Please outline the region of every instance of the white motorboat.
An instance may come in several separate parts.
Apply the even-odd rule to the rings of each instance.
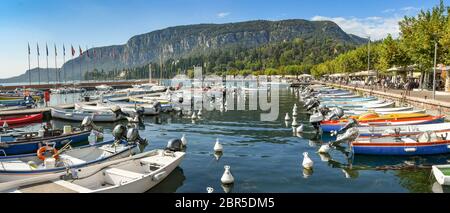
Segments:
[[[167,149],[164,150],[160,149],[143,153],[117,160],[80,168],[70,171],[22,180],[18,180],[5,183],[0,183],[0,192],[25,193],[141,193],[146,192],[166,178],[179,165],[185,156],[185,152],[180,149]]]
[[[450,185],[450,164],[446,164],[448,165],[433,165],[432,168],[432,172],[437,182],[441,185]]]
[[[380,126],[374,126],[358,127],[359,134],[362,136],[378,136],[396,134],[406,134],[404,135],[417,134],[422,132],[431,131],[449,131],[450,129],[450,123],[444,123],[427,124],[419,125],[402,125]]]
[[[103,111],[105,112],[95,111],[78,110],[66,109],[62,109],[52,108],[51,111],[51,116],[54,118],[76,121],[81,121],[87,116],[92,118],[94,122],[115,122],[126,118],[126,114],[121,113],[121,111],[112,112],[114,111],[109,112]]]
[[[92,145],[88,145],[66,150],[62,152],[59,151],[50,146],[44,146],[39,149],[37,153],[11,156],[1,157],[0,160],[0,182],[4,182],[27,178],[34,177],[50,173],[55,173],[67,170],[68,169],[76,169],[82,167],[100,163],[110,160],[126,157],[139,152],[139,149],[136,144],[129,145],[125,140],[124,142],[117,144],[112,140]],[[48,155],[49,152],[54,152]]]

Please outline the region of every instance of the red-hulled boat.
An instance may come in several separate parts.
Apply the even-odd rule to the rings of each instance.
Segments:
[[[13,125],[30,123],[42,121],[43,117],[42,113],[38,113],[40,114],[25,115],[21,116],[7,117],[0,117],[0,125],[2,125],[6,122],[9,125]]]

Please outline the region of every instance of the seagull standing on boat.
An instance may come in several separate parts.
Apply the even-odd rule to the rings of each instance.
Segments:
[[[314,164],[312,160],[309,158],[308,153],[309,152],[304,152],[303,154],[304,158],[303,159],[302,166],[306,169],[312,170],[311,169],[313,168],[313,164]]]

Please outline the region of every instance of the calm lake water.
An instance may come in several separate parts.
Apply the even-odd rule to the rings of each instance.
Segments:
[[[429,168],[430,164],[445,164],[450,159],[450,155],[439,155],[427,157],[401,157],[355,156],[347,158],[345,147],[338,150],[332,150],[328,156],[320,155],[317,152],[323,140],[328,141],[327,137],[315,139],[313,134],[305,134],[301,137],[294,135],[289,123],[287,127],[283,117],[287,111],[291,114],[294,102],[299,106],[299,121],[306,122],[309,117],[299,103],[291,88],[280,89],[280,112],[277,120],[270,122],[260,121],[260,111],[204,111],[202,119],[193,124],[190,118],[172,114],[164,114],[153,117],[146,117],[145,130],[140,130],[141,136],[149,139],[150,143],[146,150],[165,147],[169,139],[179,138],[185,133],[188,140],[187,154],[181,165],[165,180],[149,192],[206,192],[206,187],[211,186],[217,192],[229,191],[234,192],[417,192],[450,191],[450,189],[437,186]],[[230,165],[236,183],[230,188],[224,188],[219,181],[224,171],[224,165]],[[301,165],[303,157],[302,152],[308,152],[314,163],[314,168],[312,174],[305,174]],[[217,161],[214,155],[213,147],[217,137],[224,146],[223,154]],[[51,101],[66,102],[78,99],[78,95],[63,97],[54,94]],[[115,124],[101,124],[96,125],[105,127],[105,133],[110,133]],[[59,120],[53,120],[54,126],[61,127],[69,122]],[[38,128],[38,124],[30,128]]]

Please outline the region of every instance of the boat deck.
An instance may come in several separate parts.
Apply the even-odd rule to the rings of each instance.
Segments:
[[[49,182],[38,184],[33,184],[25,186],[19,188],[17,189],[21,191],[19,192],[28,193],[78,193],[78,191],[73,190],[63,186],[55,183],[56,182],[49,181]]]

